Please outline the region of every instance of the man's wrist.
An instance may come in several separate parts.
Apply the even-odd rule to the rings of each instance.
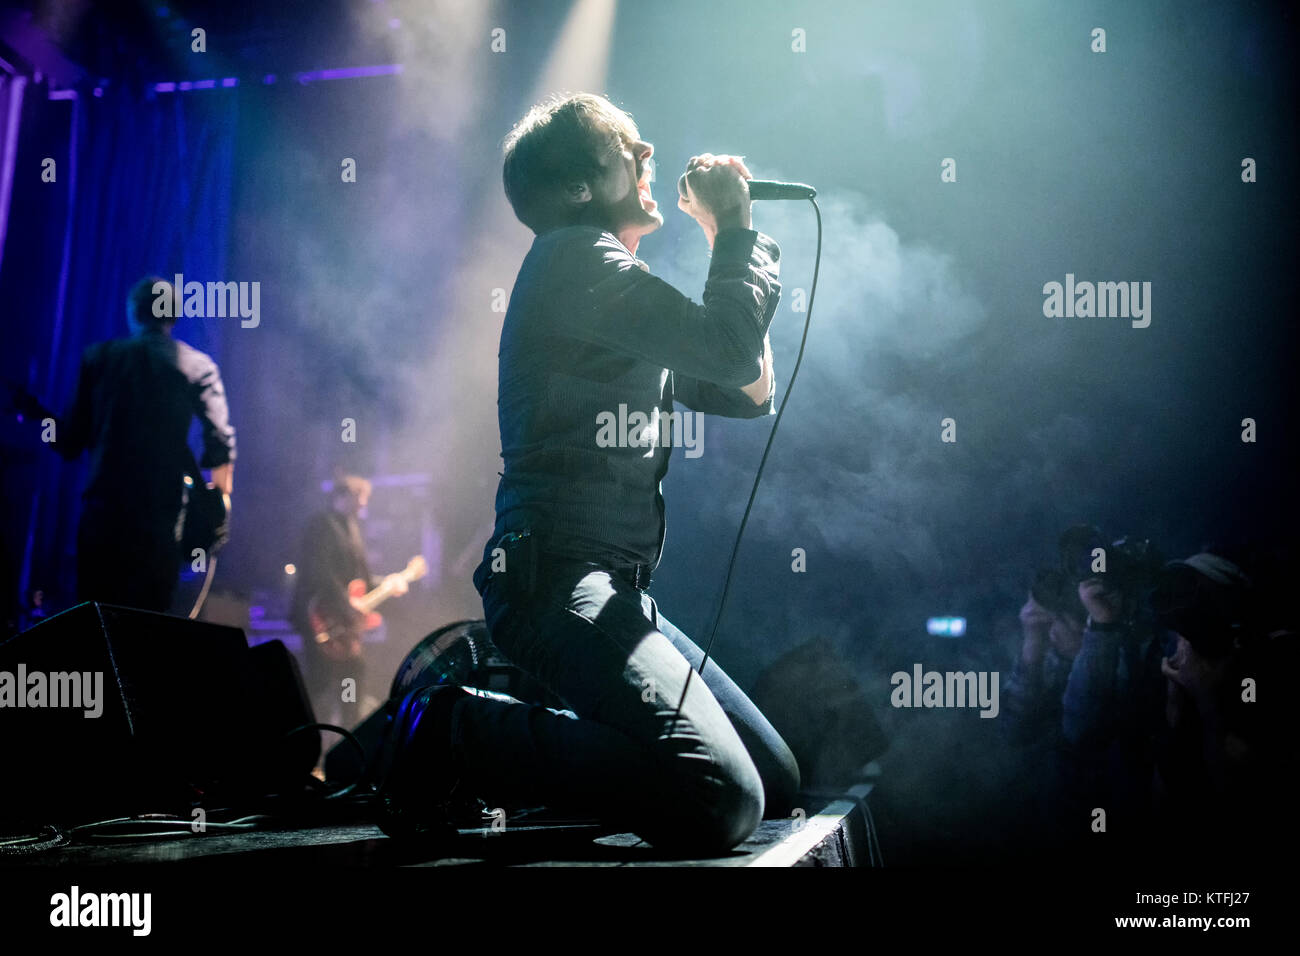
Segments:
[[[716,233],[729,229],[735,229],[752,230],[752,217],[739,210],[735,211],[715,218]]]

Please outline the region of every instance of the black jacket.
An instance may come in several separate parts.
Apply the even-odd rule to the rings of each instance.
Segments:
[[[235,437],[218,366],[209,356],[161,331],[145,331],[137,336],[98,343],[84,350],[75,394],[66,414],[59,421],[54,446],[68,460],[87,450],[91,454],[90,473],[84,496],[89,506],[174,520],[181,504],[182,481],[190,459],[186,441],[192,419],[197,414],[203,429],[203,451],[200,465],[211,468],[228,463],[235,458]]]
[[[506,532],[533,529],[551,554],[614,565],[658,565],[665,533],[661,485],[678,421],[666,426],[674,401],[700,412],[748,419],[772,413],[772,394],[759,406],[740,390],[759,377],[764,338],[779,300],[777,243],[754,230],[730,229],[717,234],[701,305],[655,276],[612,233],[580,225],[537,236],[519,271],[504,322],[499,353],[499,421],[504,469],[496,497],[497,522],[475,582],[481,585],[496,541]],[[619,441],[609,442],[611,422]]]

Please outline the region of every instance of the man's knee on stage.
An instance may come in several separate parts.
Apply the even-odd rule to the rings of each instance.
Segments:
[[[706,795],[701,798],[697,781],[677,798],[670,797],[655,821],[637,830],[638,835],[657,848],[694,853],[721,853],[729,851],[752,835],[763,817],[764,807],[763,784],[751,760],[745,754],[743,760],[732,760],[712,774]]]

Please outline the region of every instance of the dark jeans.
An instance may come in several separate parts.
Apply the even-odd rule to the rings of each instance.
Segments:
[[[590,565],[547,563],[530,595],[510,595],[501,576],[491,577],[482,588],[486,619],[494,643],[515,664],[544,683],[567,703],[578,719],[541,707],[477,697],[456,704],[452,722],[454,746],[470,790],[491,805],[548,807],[588,815],[631,831],[655,846],[697,852],[721,852],[744,842],[764,816],[788,816],[799,788],[799,769],[790,748],[747,697],[711,658],[702,676],[692,675],[679,719],[673,719],[690,671],[702,661],[701,649],[659,614],[654,600],[621,577]]]
[[[299,633],[303,635],[304,649],[302,657],[304,682],[308,691],[316,719],[323,722],[338,724],[352,728],[367,716],[363,708],[367,689],[365,659],[360,657],[338,661],[329,658],[315,644],[310,627],[300,627]],[[348,701],[343,700],[343,680],[348,678],[355,680],[355,695]]]
[[[165,612],[171,607],[177,588],[180,565],[180,556],[175,536],[176,514],[142,514],[119,506],[88,501],[84,506],[78,529],[77,594],[80,601],[90,600],[134,608]]]

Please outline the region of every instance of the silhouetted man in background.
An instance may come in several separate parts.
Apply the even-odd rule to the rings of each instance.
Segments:
[[[158,611],[168,611],[175,593],[181,554],[178,546],[185,474],[194,468],[187,440],[192,417],[198,415],[203,431],[202,468],[211,468],[211,483],[223,492],[228,506],[232,488],[235,439],[219,368],[210,357],[173,337],[175,289],[160,277],[146,277],[135,284],[127,298],[127,314],[138,334],[97,344],[85,349],[73,399],[66,414],[58,421],[54,447],[69,461],[87,450],[92,460],[78,532],[77,598]]]

